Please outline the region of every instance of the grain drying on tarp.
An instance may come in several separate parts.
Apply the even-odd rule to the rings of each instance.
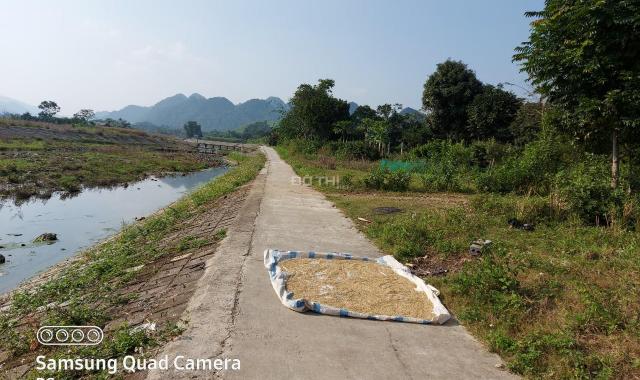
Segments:
[[[309,301],[315,301],[328,306],[347,309],[352,311],[369,314],[392,316],[403,316],[429,320],[433,319],[433,306],[424,293],[416,291],[416,287],[414,283],[398,275],[389,267],[368,261],[352,260],[293,259],[281,261],[279,265],[288,275],[286,286],[288,291],[293,292],[295,298],[303,298]]]

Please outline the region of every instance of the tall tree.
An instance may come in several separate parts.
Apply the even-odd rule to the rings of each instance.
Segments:
[[[487,84],[483,86],[482,92],[475,97],[468,107],[468,125],[467,129],[469,138],[480,139],[495,138],[496,140],[505,142],[512,139],[509,127],[516,115],[521,104],[521,100],[519,99],[511,92],[503,90],[500,85],[496,87]]]
[[[513,142],[517,145],[521,146],[535,139],[541,129],[541,124],[543,112],[543,104],[539,102],[524,102],[520,107],[517,112],[514,119],[509,127],[510,133],[513,137]]]
[[[38,107],[41,111],[39,113],[39,117],[44,120],[51,120],[60,110],[60,108],[55,101],[42,101]]]
[[[81,121],[82,122],[86,123],[90,120],[95,116],[95,112],[93,110],[89,109],[82,109],[75,114],[74,113],[73,118]]]
[[[301,138],[319,140],[328,140],[334,136],[333,129],[337,122],[350,119],[348,102],[335,98],[332,93],[335,82],[330,79],[320,79],[317,85],[301,84],[290,101],[291,107],[280,122],[279,133],[285,137],[290,138]]]
[[[611,187],[617,187],[619,174],[618,141],[634,132],[640,124],[640,16],[640,2],[632,0],[546,0],[543,11],[527,12],[526,16],[537,18],[531,24],[530,38],[517,48],[513,60],[522,63],[522,70],[526,72],[539,92],[551,102],[560,106],[567,112],[578,127],[574,132],[582,136],[594,133],[609,133],[611,140]]]
[[[200,138],[203,136],[200,124],[195,121],[187,121],[189,122],[185,123],[183,127],[185,131],[187,138],[191,138],[193,137]]]
[[[467,65],[459,61],[448,60],[437,65],[436,71],[429,77],[424,86],[422,101],[423,107],[428,113],[429,122],[434,132],[440,136],[459,140],[465,138],[468,115],[467,108],[477,94],[482,91],[482,84],[476,77],[475,73],[467,67]]]

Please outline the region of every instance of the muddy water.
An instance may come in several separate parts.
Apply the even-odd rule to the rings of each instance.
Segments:
[[[120,230],[125,223],[129,223],[140,217],[146,216],[178,199],[186,193],[198,186],[224,173],[228,169],[220,167],[182,176],[172,176],[160,178],[150,178],[130,185],[107,189],[88,189],[71,198],[63,199],[57,194],[48,200],[34,200],[19,206],[6,202],[0,204],[0,254],[5,256],[6,262],[0,265],[0,294],[13,289],[22,281],[73,255]],[[57,233],[58,241],[52,244],[35,244],[31,243],[34,238],[45,232]]]

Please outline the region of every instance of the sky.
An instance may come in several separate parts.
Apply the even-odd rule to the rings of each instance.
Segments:
[[[526,77],[511,60],[513,49],[528,38],[530,20],[522,16],[525,11],[542,9],[544,0],[415,0],[332,0],[314,1],[306,0],[165,1],[157,0],[65,1],[0,0],[0,52],[0,94],[34,105],[45,99],[57,101],[64,114],[71,114],[84,107],[99,111],[119,109],[129,104],[149,105],[177,93],[200,93],[206,97],[223,96],[236,103],[275,95],[287,101],[300,83],[315,83],[322,77],[336,80],[334,95],[361,104],[397,103],[420,109],[423,84],[439,63],[449,58],[465,62],[484,83],[510,82],[529,89]],[[519,96],[525,96],[525,90],[511,87]]]

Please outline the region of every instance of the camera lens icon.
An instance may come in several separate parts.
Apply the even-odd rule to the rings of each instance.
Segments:
[[[42,343],[48,343],[52,341],[54,337],[54,334],[52,329],[45,329],[38,332],[38,340]]]
[[[43,345],[54,346],[87,345],[97,345],[103,340],[104,336],[102,329],[97,326],[43,326],[38,331],[36,335],[39,343]]]
[[[84,332],[80,329],[74,329],[71,333],[71,338],[72,342],[77,343],[82,342],[85,336]]]

